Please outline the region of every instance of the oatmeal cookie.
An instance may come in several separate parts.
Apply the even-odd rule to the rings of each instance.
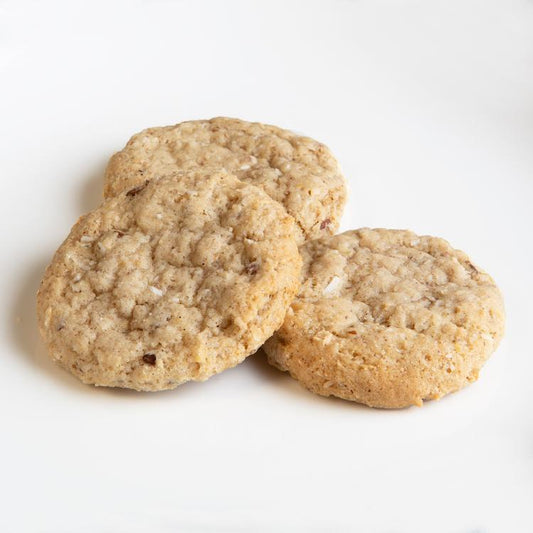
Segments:
[[[300,248],[303,258],[302,285],[281,327],[264,347],[272,365],[288,372],[311,391],[326,396],[335,396],[376,407],[393,408],[422,404],[423,400],[439,398],[476,380],[481,367],[498,345],[504,331],[504,312],[501,294],[491,277],[474,265],[463,252],[453,249],[445,240],[429,236],[418,236],[408,231],[380,229],[362,229],[308,242]]]
[[[139,185],[147,180],[159,177],[176,170],[208,166],[222,168],[236,175],[240,180],[259,187],[275,200],[281,203],[297,223],[299,242],[335,233],[338,227],[346,199],[346,185],[336,160],[326,146],[314,140],[274,126],[221,117],[212,119],[185,122],[172,126],[151,128],[134,135],[122,150],[111,158],[105,173],[105,196],[110,197]]]
[[[201,381],[239,363],[255,351],[281,324],[288,306],[298,288],[301,262],[296,243],[294,221],[281,206],[259,189],[219,170],[197,169],[142,183],[105,201],[99,208],[80,218],[56,253],[42,280],[37,299],[39,328],[52,358],[85,383],[150,391],[169,389],[189,380]]]

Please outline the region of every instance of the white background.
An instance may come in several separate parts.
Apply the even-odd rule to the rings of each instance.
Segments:
[[[312,531],[505,533],[533,531],[532,299],[533,101],[533,1],[387,1],[239,2],[229,1],[37,2],[0,0],[0,214],[1,240],[0,532],[179,532]],[[506,338],[474,386],[440,401],[400,411],[373,410],[350,403],[313,396],[288,377],[269,367],[261,354],[203,384],[187,384],[172,392],[149,394],[91,388],[51,365],[36,332],[35,293],[45,265],[78,216],[99,204],[105,162],[136,130],[219,114],[266,122],[303,132],[328,144],[338,157],[349,180],[350,196],[341,229],[369,226],[407,228],[444,237],[492,274],[504,292],[508,317]]]

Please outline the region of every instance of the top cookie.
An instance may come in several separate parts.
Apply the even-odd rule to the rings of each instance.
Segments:
[[[302,284],[281,328],[264,346],[273,365],[289,372],[312,391],[326,396],[332,395],[378,407],[401,407],[440,397],[475,380],[482,365],[499,343],[504,327],[504,314],[501,294],[490,276],[475,267],[464,253],[454,249],[443,239],[426,236],[420,237],[411,232],[380,229],[360,229],[306,243],[300,250],[303,257]]]
[[[172,126],[147,129],[133,136],[124,148],[112,157],[106,170],[104,195],[110,197],[155,177],[159,177],[175,170],[207,166],[222,168],[234,174],[240,179],[261,188],[272,198],[283,204],[289,214],[293,216],[297,223],[299,242],[335,233],[338,227],[346,199],[346,185],[337,162],[327,147],[316,141],[273,126],[227,118],[215,118],[210,120],[191,121]]]
[[[146,390],[158,390],[172,388],[188,380],[203,380],[236,364],[258,349],[280,324],[299,284],[301,261],[295,241],[295,223],[281,206],[259,189],[223,172],[203,169],[174,175],[140,185],[104,202],[101,207],[79,219],[47,268],[38,293],[38,314],[40,330],[53,358],[86,383]]]

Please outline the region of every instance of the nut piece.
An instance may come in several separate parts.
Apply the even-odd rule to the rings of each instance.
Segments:
[[[142,358],[143,362],[151,366],[155,366],[156,364],[156,355],[152,353],[146,353],[148,354],[144,354]]]

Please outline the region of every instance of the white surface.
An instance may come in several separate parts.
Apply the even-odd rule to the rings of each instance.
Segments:
[[[320,531],[488,533],[532,531],[533,449],[531,334],[532,330],[533,70],[533,3],[529,1],[413,1],[228,2],[152,1],[121,3],[0,1],[0,128],[2,260],[1,264],[0,525],[1,532],[87,532]],[[400,227],[445,237],[493,275],[505,293],[508,316],[507,337],[474,386],[421,408],[387,412],[314,396],[257,357],[203,384],[188,384],[172,392],[149,394],[92,389],[50,364],[35,332],[34,294],[46,263],[77,217],[99,203],[102,172],[108,157],[141,128],[222,114],[273,123],[303,132],[327,143],[338,156],[350,181],[350,197],[342,229],[364,226]]]

